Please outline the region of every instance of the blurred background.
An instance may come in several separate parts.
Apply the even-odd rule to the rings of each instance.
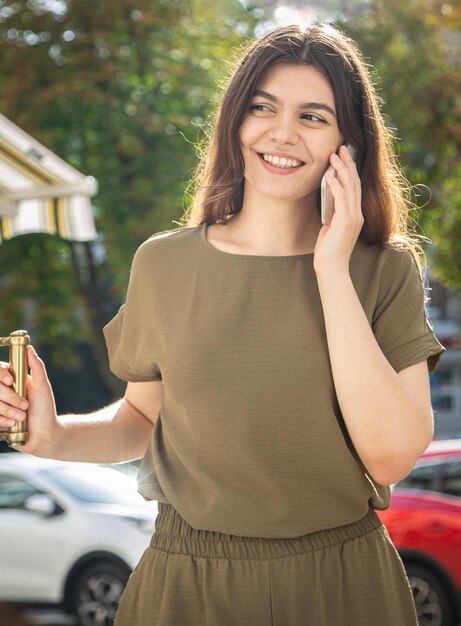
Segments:
[[[0,66],[1,114],[85,176],[95,178],[99,189],[90,199],[96,230],[73,238],[65,228],[53,229],[53,215],[59,221],[59,197],[48,200],[48,226],[35,216],[35,232],[28,232],[23,223],[33,214],[30,201],[22,201],[22,230],[3,209],[0,251],[0,334],[5,335],[17,328],[27,328],[38,351],[47,364],[60,413],[90,411],[123,395],[123,385],[109,372],[101,328],[113,315],[124,298],[132,255],[139,244],[155,232],[174,228],[189,200],[188,185],[200,142],[219,96],[220,85],[239,46],[277,25],[333,19],[360,44],[372,72],[405,174],[414,187],[414,200],[420,209],[412,212],[421,232],[433,241],[428,247],[428,284],[431,300],[428,310],[437,334],[448,350],[431,379],[438,436],[453,436],[461,431],[461,354],[459,350],[459,325],[461,318],[461,158],[461,3],[432,0],[334,0],[310,1],[242,0],[115,0],[0,0],[1,61]],[[3,179],[0,173],[0,191],[8,192],[10,154],[5,136],[1,137]],[[28,159],[40,165],[40,150],[29,149]]]
[[[317,1],[239,0],[0,0],[0,336],[20,328],[27,329],[38,352],[46,362],[59,413],[86,413],[123,396],[124,385],[109,372],[102,330],[124,300],[132,257],[137,247],[153,233],[175,228],[191,197],[190,177],[232,60],[242,45],[278,25],[333,20],[357,41],[365,56],[382,101],[386,122],[394,135],[396,152],[413,189],[412,198],[417,208],[411,213],[418,232],[426,236],[428,304],[427,311],[438,338],[448,348],[430,382],[435,416],[435,439],[461,438],[461,5],[459,0],[327,0]],[[0,554],[0,583],[20,589],[25,571],[30,571],[31,597],[63,598],[65,581],[66,607],[75,617],[16,613],[13,607],[0,606],[4,626],[27,623],[56,624],[75,623],[79,605],[81,625],[108,624],[126,578],[152,533],[153,512],[144,509],[136,495],[132,465],[103,480],[99,491],[76,489],[83,476],[72,479],[65,466],[27,465],[5,453],[0,460],[0,506],[3,538],[30,528],[38,539],[23,555],[31,553],[42,543],[44,553],[35,552],[35,561],[21,562],[10,550],[8,568],[5,549]],[[452,519],[461,520],[461,448],[458,443],[450,471],[457,485],[446,492],[457,513]],[[417,489],[440,490],[441,463],[417,471]],[[91,528],[112,528],[112,539],[81,533],[76,547],[74,528],[84,529],[83,519],[91,520]],[[428,606],[443,605],[434,602],[434,585],[418,571],[411,585],[423,580],[428,592]],[[136,534],[130,554],[121,554],[119,537],[129,531]],[[120,479],[130,497],[129,503],[115,497],[122,487],[107,489]],[[444,617],[420,623],[450,625],[446,603]],[[460,554],[456,565],[457,587],[461,589]],[[98,560],[79,561],[91,549]],[[460,521],[450,536],[460,537]],[[39,580],[43,591],[32,590]],[[451,543],[445,554],[455,554]],[[0,360],[9,360],[5,348]]]

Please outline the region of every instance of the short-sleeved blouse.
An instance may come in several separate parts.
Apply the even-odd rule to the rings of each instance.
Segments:
[[[132,382],[162,380],[164,391],[162,406],[138,474],[138,489],[145,498],[170,503],[193,528],[251,537],[292,537],[350,523],[365,516],[370,506],[382,510],[389,506],[390,488],[376,483],[368,474],[351,441],[336,397],[329,357],[322,306],[311,253],[289,256],[259,256],[227,253],[212,246],[206,236],[207,224],[157,233],[141,245],[134,256],[126,300],[114,318],[103,328],[112,372],[121,379]],[[369,246],[359,239],[350,258],[350,275],[377,342],[396,372],[427,358],[430,372],[435,369],[445,349],[436,337],[425,310],[426,291],[412,253],[376,244]]]

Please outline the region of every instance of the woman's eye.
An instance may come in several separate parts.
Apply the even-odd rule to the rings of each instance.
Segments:
[[[265,106],[267,105],[258,104],[254,104],[249,107],[249,110],[262,111],[270,111],[269,107]]]
[[[323,123],[326,121],[321,118],[313,114],[304,114],[303,117],[303,119],[307,119],[308,121],[319,122]]]

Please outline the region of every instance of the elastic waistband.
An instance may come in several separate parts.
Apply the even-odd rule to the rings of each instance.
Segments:
[[[382,522],[372,507],[363,518],[355,522],[339,527],[323,530],[293,538],[266,538],[242,537],[206,530],[198,530],[191,527],[179,514],[171,504],[159,502],[154,534],[151,541],[151,547],[170,552],[212,558],[247,559],[266,560],[311,552],[341,544],[362,536],[382,526]]]

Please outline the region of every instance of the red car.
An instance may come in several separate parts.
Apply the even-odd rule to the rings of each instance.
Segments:
[[[456,626],[461,620],[461,439],[433,441],[418,461],[412,472],[403,480],[392,487],[391,505],[386,511],[377,511],[402,559],[412,587],[420,626]]]

